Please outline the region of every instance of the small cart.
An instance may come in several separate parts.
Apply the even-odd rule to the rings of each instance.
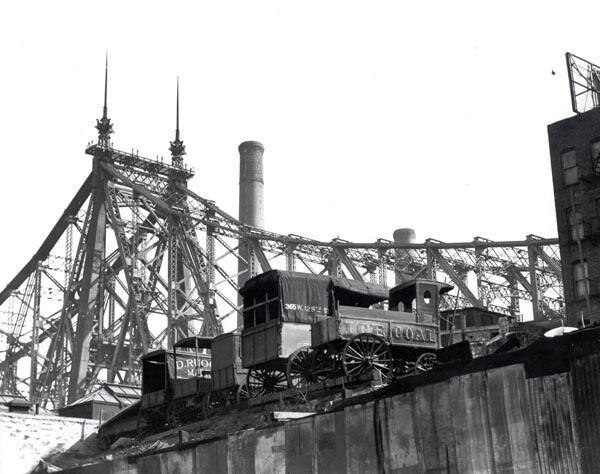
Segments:
[[[176,424],[188,415],[187,408],[189,404],[187,400],[196,397],[198,393],[202,393],[210,390],[210,378],[204,378],[210,375],[210,354],[201,354],[198,349],[204,343],[187,338],[171,351],[160,349],[151,352],[141,357],[142,367],[142,394],[137,419],[137,428],[140,435],[152,431],[160,430],[166,425]],[[196,351],[182,350],[177,347],[197,347]],[[202,366],[207,368],[207,374],[202,375]]]
[[[192,336],[176,342],[173,347],[173,358],[175,366],[175,376],[172,382],[173,391],[168,408],[167,419],[170,426],[178,426],[196,419],[203,414],[202,407],[205,399],[212,389],[211,372],[212,353],[211,355],[212,338],[203,336]]]
[[[204,401],[204,416],[207,417],[220,412],[223,408],[239,403],[248,398],[246,384],[247,370],[242,368],[241,357],[241,333],[234,331],[214,337],[212,341],[212,391],[207,394]]]

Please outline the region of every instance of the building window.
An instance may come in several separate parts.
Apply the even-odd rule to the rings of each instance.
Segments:
[[[592,174],[600,175],[600,139],[599,139],[592,142],[591,145]]]
[[[584,228],[582,216],[578,206],[573,207],[575,208],[567,208],[567,219],[569,227],[569,234],[572,241],[578,241],[584,239]]]
[[[575,294],[577,298],[582,298],[586,297],[589,293],[588,269],[587,265],[587,261],[578,261],[573,264],[573,272],[575,287]]]
[[[573,149],[561,152],[561,161],[563,170],[564,184],[569,185],[576,183],[578,180],[578,173],[577,162],[575,152]]]

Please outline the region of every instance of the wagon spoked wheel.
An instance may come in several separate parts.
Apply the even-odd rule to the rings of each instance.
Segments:
[[[418,374],[432,370],[434,368],[437,361],[437,357],[435,353],[427,352],[420,355],[417,359],[415,363],[415,367],[414,368],[415,374]]]
[[[362,333],[352,337],[346,344],[342,353],[342,362],[346,376],[356,376],[367,373],[373,370],[380,371],[382,382],[389,382],[393,377],[393,360],[390,348],[382,338],[376,335],[368,333]]]
[[[247,376],[247,388],[250,398],[255,398],[266,394],[284,390],[287,386],[286,375],[283,371],[271,369],[249,369]]]
[[[289,388],[300,388],[309,385],[319,383],[325,380],[330,372],[330,368],[326,365],[326,361],[322,357],[318,357],[318,351],[311,351],[310,347],[306,346],[296,350],[288,359],[286,371],[287,383]]]

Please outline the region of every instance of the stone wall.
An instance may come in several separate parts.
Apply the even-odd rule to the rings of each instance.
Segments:
[[[20,474],[29,472],[41,459],[55,452],[64,451],[85,437],[97,430],[98,422],[94,420],[51,416],[38,416],[34,415],[0,412],[0,473]]]

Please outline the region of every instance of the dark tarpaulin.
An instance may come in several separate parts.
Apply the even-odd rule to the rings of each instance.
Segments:
[[[201,349],[211,349],[213,337],[194,335],[196,336],[190,336],[186,338],[180,340],[173,345],[174,348]]]
[[[385,287],[371,283],[324,275],[316,275],[307,273],[272,270],[249,279],[239,292],[245,297],[253,297],[259,300],[264,299],[264,295],[268,293],[270,298],[278,294],[280,301],[280,307],[283,313],[280,318],[284,321],[308,323],[313,322],[319,317],[331,314],[335,303],[343,305],[366,307],[384,300],[388,299],[388,291]]]
[[[279,290],[279,282],[280,274],[283,272],[278,270],[271,270],[255,276],[246,281],[243,287],[238,290],[243,297],[250,296],[262,298],[267,293],[274,293]],[[294,272],[285,272],[286,273],[296,273]]]
[[[282,321],[290,322],[309,323],[313,322],[317,319],[330,313],[330,302],[331,282],[329,276],[278,270],[272,270],[255,276],[247,281],[239,291],[246,301],[263,301],[267,293],[269,298],[278,297],[277,305],[281,314],[279,316]]]
[[[281,307],[282,311],[281,320],[289,322],[299,322],[304,323],[315,322],[320,317],[327,316],[330,312],[330,301],[331,283],[329,277],[295,272],[280,273],[279,280],[279,294]]]
[[[333,288],[333,295],[336,301],[341,305],[350,306],[368,307],[372,305],[388,299],[389,295],[387,287],[373,283],[337,277],[330,277]]]

